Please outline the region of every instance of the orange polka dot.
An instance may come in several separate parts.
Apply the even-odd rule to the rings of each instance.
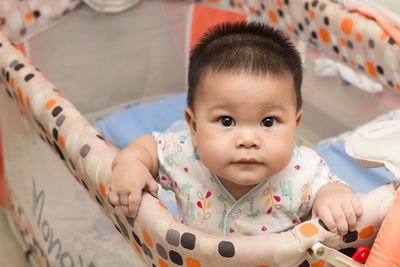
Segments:
[[[59,137],[59,143],[62,149],[64,149],[64,140],[62,136],[63,135],[59,135],[58,139]]]
[[[187,267],[201,267],[201,266],[200,262],[193,258],[188,257],[187,259],[186,257],[186,261]]]
[[[351,60],[349,61],[352,66],[356,66],[356,62],[355,64],[354,60]]]
[[[252,7],[250,7],[249,10],[251,14],[255,14],[255,9]]]
[[[103,197],[106,198],[106,188],[103,183],[100,183],[99,186],[100,192]]]
[[[107,146],[111,148],[111,146],[108,142],[104,141],[104,144]]]
[[[139,247],[136,243],[137,242],[132,241],[133,244],[136,249],[139,253],[139,254],[143,256],[141,251]]]
[[[26,98],[26,102],[29,109],[30,107],[30,99],[28,95]]]
[[[58,96],[62,98],[66,98],[65,97],[63,94],[59,93],[58,92]]]
[[[354,21],[350,18],[344,18],[342,21],[341,25],[341,29],[345,34],[350,35],[352,32],[354,24]]]
[[[320,261],[311,264],[311,267],[324,267],[325,261],[323,260],[318,260]]]
[[[153,248],[153,242],[149,234],[144,230],[143,231],[143,235],[144,239],[148,245],[152,248]]]
[[[363,38],[361,33],[356,33],[356,40],[360,42],[362,42]]]
[[[395,84],[396,89],[400,91],[400,85],[399,84]]]
[[[17,88],[17,90],[18,98],[22,105],[24,105],[23,96],[22,90],[19,88]]]
[[[340,41],[342,46],[346,46],[346,42],[344,38],[340,38]]]
[[[218,3],[220,1],[218,0],[208,0],[208,2],[214,3]]]
[[[281,0],[278,0],[278,5],[281,9],[283,6],[283,4]]]
[[[236,4],[237,8],[242,9],[243,8],[243,4],[241,2],[237,2]]]
[[[15,81],[14,77],[11,77],[10,80],[10,84],[12,87],[13,89],[15,85]]]
[[[25,16],[26,21],[29,21],[33,19],[33,15],[30,11],[29,13],[26,13]]]
[[[47,107],[45,108],[49,110],[55,105],[56,101],[53,99],[52,99],[48,101],[45,106]]]
[[[158,205],[163,208],[167,209],[167,207],[160,201],[158,201]]]
[[[300,232],[304,235],[302,236],[304,236],[308,238],[315,235],[320,231],[318,229],[314,224],[310,223],[306,223],[299,227]]]
[[[310,10],[309,14],[312,19],[316,18],[315,17],[315,14],[314,10]]]
[[[289,25],[288,28],[289,31],[293,33],[294,31],[293,27]]]
[[[330,35],[328,31],[323,28],[320,28],[320,38],[326,43],[330,43]]]
[[[381,41],[385,41],[388,37],[388,34],[386,32],[382,32],[380,35],[380,39]]]
[[[377,73],[375,68],[373,64],[374,63],[372,63],[368,61],[366,61],[366,64],[365,62],[368,71],[371,76],[376,77],[377,77]]]
[[[169,267],[169,266],[165,261],[160,258],[159,261],[161,267]]]
[[[28,233],[32,236],[33,235],[33,231],[31,227],[29,225],[28,229]]]
[[[360,231],[359,236],[361,239],[365,239],[373,235],[374,231],[374,227],[375,226],[371,225],[369,226],[368,226],[364,228]]]
[[[22,220],[20,216],[17,215],[17,220],[18,224],[21,224]]]
[[[276,24],[278,22],[276,14],[273,10],[269,10],[268,13],[271,21]]]

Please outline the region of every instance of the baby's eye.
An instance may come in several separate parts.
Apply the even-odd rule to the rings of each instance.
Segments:
[[[263,119],[261,123],[261,126],[264,127],[271,127],[275,125],[277,121],[278,120],[272,117],[267,117]]]
[[[222,126],[227,127],[231,127],[235,126],[235,122],[234,119],[228,116],[223,116],[219,118],[218,121]]]

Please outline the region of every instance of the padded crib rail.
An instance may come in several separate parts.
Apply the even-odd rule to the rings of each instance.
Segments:
[[[274,266],[278,265],[287,266],[303,262],[307,257],[306,251],[317,241],[339,248],[359,247],[361,245],[371,245],[381,223],[381,217],[375,213],[385,214],[387,210],[381,210],[375,203],[384,203],[388,195],[393,195],[394,187],[390,185],[378,189],[376,193],[372,192],[362,199],[365,209],[364,215],[357,230],[342,238],[338,234],[327,231],[323,224],[315,220],[307,221],[284,233],[249,237],[229,237],[215,236],[201,233],[180,223],[163,207],[162,203],[145,192],[138,217],[134,220],[123,215],[119,209],[112,206],[106,196],[105,185],[111,171],[111,163],[116,154],[113,150],[97,131],[21,52],[17,50],[4,34],[0,33],[0,59],[2,87],[0,98],[14,102],[18,109],[12,110],[3,110],[5,105],[0,105],[0,115],[19,110],[21,120],[27,120],[36,130],[33,137],[41,138],[65,165],[71,174],[71,178],[77,180],[85,191],[99,206],[137,253],[150,266],[172,266],[176,265],[193,266]],[[1,120],[6,120],[8,116],[2,116]]]
[[[400,43],[395,42],[400,39],[400,29],[379,20],[379,17],[369,13],[358,11],[350,7],[346,7],[339,3],[341,1],[321,0],[317,1],[303,0],[290,1],[286,0],[263,0],[259,1],[239,0],[224,1],[220,0],[201,0],[195,2],[201,2],[228,9],[247,14],[250,19],[261,20],[276,26],[314,47],[322,54],[332,59],[340,61],[345,64],[388,87],[398,91],[400,87],[399,63],[400,59]]]

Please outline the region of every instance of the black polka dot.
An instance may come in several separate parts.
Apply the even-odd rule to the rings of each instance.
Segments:
[[[178,265],[182,265],[183,264],[183,260],[181,255],[177,252],[172,250],[170,251],[169,252],[169,256],[171,261],[176,264]]]
[[[289,0],[284,0],[284,4],[289,5],[289,3],[290,5]]]
[[[384,69],[379,65],[377,65],[377,70],[379,74],[383,75],[384,73]]]
[[[96,201],[101,205],[99,206],[103,207],[103,204],[100,199],[97,195],[95,195]]]
[[[76,170],[75,166],[71,160],[69,160],[71,166],[74,171],[76,171]]]
[[[157,243],[156,245],[156,249],[159,255],[166,260],[168,260],[168,256],[166,251],[161,245]]]
[[[81,181],[84,186],[87,190],[88,192],[89,190],[88,186],[83,179],[81,179]]]
[[[26,75],[24,79],[26,82],[27,82],[33,78],[34,76],[35,75],[31,73],[31,74]]]
[[[298,266],[301,267],[309,267],[310,265],[308,261],[306,260],[305,260]]]
[[[303,26],[300,22],[298,25],[299,30],[302,31],[304,30]]]
[[[395,40],[391,37],[390,36],[388,42],[390,45],[394,45],[395,44]]]
[[[339,48],[337,46],[333,46],[333,49],[336,54],[340,53],[339,52]]]
[[[118,225],[120,228],[124,236],[129,239],[129,235],[127,230],[125,226],[121,221],[119,217],[116,214],[115,217],[117,221]]]
[[[130,226],[133,227],[134,227],[134,219],[132,217],[126,216],[126,219]]]
[[[369,38],[368,43],[369,47],[373,49],[375,45],[375,44],[374,40],[370,39]]]
[[[53,117],[57,117],[62,111],[63,110],[62,107],[58,106],[56,106],[52,111],[52,115]]]
[[[26,34],[26,28],[25,27],[20,30],[20,35],[22,36]]]
[[[305,20],[306,25],[309,25],[310,23],[309,19],[306,17]]]
[[[91,148],[88,144],[86,144],[82,146],[80,150],[80,154],[82,158],[85,158],[89,152]]]
[[[36,18],[40,17],[41,14],[39,10],[35,10],[33,13],[34,17]]]
[[[232,243],[228,241],[221,241],[218,245],[218,251],[221,256],[229,258],[234,256],[235,255],[235,251],[233,243]]]
[[[326,4],[324,3],[322,3],[319,8],[321,10],[319,11],[324,11],[326,8]]]
[[[234,1],[232,0],[230,0],[230,5],[234,7],[235,5]]]
[[[55,128],[53,128],[52,134],[54,139],[57,141],[58,141],[58,130]]]
[[[343,241],[346,243],[350,243],[356,241],[358,238],[358,231],[356,230],[357,231],[350,232],[350,231],[345,235],[343,237]]]
[[[278,15],[281,17],[285,16],[284,15],[283,11],[280,9],[278,9]]]
[[[166,236],[166,239],[168,243],[176,247],[179,245],[180,236],[179,232],[173,229],[169,229]]]
[[[261,11],[260,10],[256,10],[255,12],[257,16],[261,16]]]
[[[324,24],[327,26],[329,26],[330,23],[329,18],[330,17],[324,17]]]
[[[312,1],[312,5],[311,3],[312,7],[317,7],[317,6],[319,2],[318,0],[316,0]]]
[[[347,63],[348,61],[346,57],[342,56],[342,60]]]
[[[182,247],[187,248],[185,249],[193,250],[195,246],[196,239],[195,235],[194,235],[190,233],[183,233],[181,237],[181,243]]]
[[[262,10],[265,10],[265,7],[264,2],[263,4],[262,2],[260,6]]]
[[[346,42],[347,46],[351,49],[353,49],[353,44],[350,40],[346,40],[348,41]]]
[[[394,87],[394,85],[392,81],[390,80],[387,81],[387,82],[390,87]]]
[[[132,231],[132,235],[134,239],[139,246],[142,246],[142,244],[139,238],[135,233],[135,232]]]
[[[306,11],[309,11],[309,3],[307,2],[305,2],[304,7]]]
[[[326,231],[330,231],[328,227],[324,224],[322,220],[319,219],[318,222]]]
[[[314,31],[311,32],[311,37],[315,39],[319,38],[318,37],[316,32]]]
[[[10,82],[10,75],[8,71],[7,70],[5,77],[6,75],[6,81],[9,82]]]
[[[60,156],[61,160],[65,160],[65,158],[61,150],[58,145],[54,142],[52,143],[54,144],[52,144],[59,156]]]
[[[343,248],[345,249],[341,249],[338,251],[350,257],[352,257],[357,250],[356,248]]]
[[[153,256],[150,249],[149,249],[145,243],[143,243],[142,246],[144,254],[151,258],[152,260],[153,258]]]
[[[14,69],[16,71],[18,71],[24,67],[24,64],[20,63],[21,64],[17,64]]]
[[[362,65],[358,65],[358,69],[360,69],[362,71],[366,70],[365,69]]]

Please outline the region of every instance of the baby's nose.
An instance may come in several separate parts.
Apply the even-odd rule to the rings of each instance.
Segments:
[[[255,132],[251,130],[246,130],[248,131],[245,131],[240,135],[238,139],[237,146],[239,148],[259,148],[260,144],[260,141],[258,136]]]

